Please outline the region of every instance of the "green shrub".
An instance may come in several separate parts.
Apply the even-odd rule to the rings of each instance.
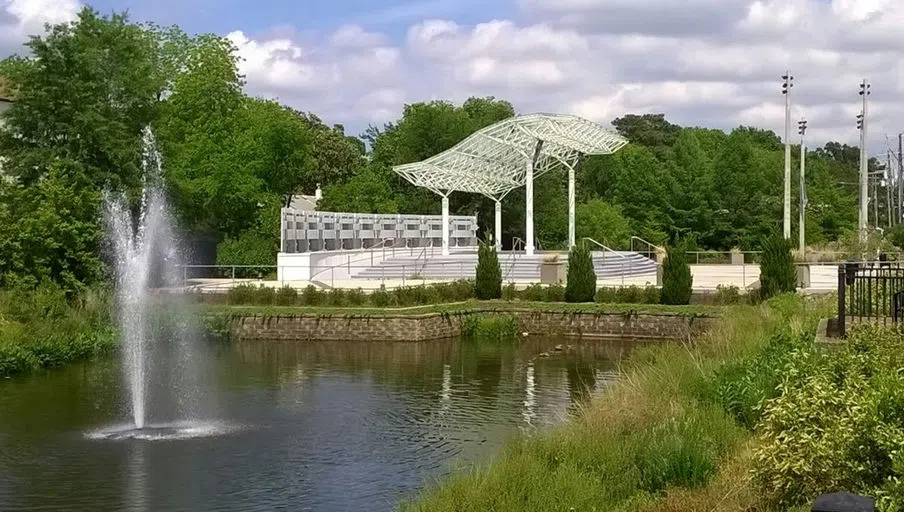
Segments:
[[[617,302],[617,289],[610,287],[601,287],[597,292],[594,299],[596,303],[602,303],[609,304]]]
[[[597,278],[593,266],[592,256],[588,246],[583,243],[574,246],[571,250],[569,255],[566,281],[565,300],[570,303],[593,302],[597,289]]]
[[[276,254],[279,250],[279,241],[278,237],[267,236],[255,231],[248,231],[243,233],[237,238],[228,238],[220,242],[217,246],[217,255],[216,259],[217,265],[257,265],[257,268],[236,268],[234,278],[261,278],[271,273],[276,263]],[[231,269],[226,269],[232,276]]]
[[[380,288],[372,292],[369,297],[371,304],[376,307],[382,308],[390,306],[392,302],[392,297],[386,289],[385,285],[381,285]]]
[[[541,302],[545,301],[547,296],[546,287],[540,284],[535,283],[528,286],[520,292],[520,296],[524,301]]]
[[[227,302],[231,305],[250,305],[256,302],[257,286],[250,284],[240,284],[229,289],[227,293]]]
[[[498,259],[498,255],[494,246],[482,242],[478,250],[478,263],[476,269],[475,287],[474,288],[476,298],[484,300],[500,299],[502,292],[502,274]]]
[[[794,358],[802,357],[807,351],[813,337],[798,335],[793,335],[789,332],[780,332],[773,335],[767,343],[754,355],[727,364],[717,370],[711,380],[716,399],[723,409],[733,416],[740,423],[752,431],[760,419],[765,402],[775,396],[779,384],[783,381],[788,366]]]
[[[298,294],[296,288],[286,285],[284,285],[276,292],[275,303],[281,306],[291,306],[295,305],[298,299]]]
[[[346,296],[345,290],[341,288],[331,288],[327,294],[326,302],[330,306],[337,307],[341,307],[347,305]]]
[[[790,241],[777,234],[768,238],[763,245],[760,268],[760,298],[764,300],[783,293],[793,293],[796,289],[795,266]]]
[[[347,290],[346,297],[347,302],[351,306],[361,306],[366,303],[367,299],[366,295],[360,287],[356,289]]]
[[[314,285],[308,285],[303,291],[301,295],[301,304],[305,306],[318,306],[324,304],[326,300],[325,294]]]
[[[551,284],[546,287],[543,301],[547,302],[564,302],[566,294],[566,288],[559,284]]]
[[[271,305],[275,302],[276,292],[272,287],[261,285],[256,289],[254,297],[254,305]]]
[[[34,287],[21,283],[0,296],[0,309],[6,318],[19,322],[45,321],[62,317],[68,312],[69,306],[65,291],[51,281],[46,280]]]
[[[885,233],[885,238],[892,244],[899,249],[904,249],[904,224],[898,224],[888,229]]]
[[[476,314],[472,314],[463,318],[461,327],[462,331],[462,336],[466,339],[485,341],[510,341],[518,338],[519,326],[517,319],[510,315],[500,315],[492,314],[488,315]]]
[[[503,287],[502,294],[502,299],[505,300],[510,301],[514,300],[518,298],[518,293],[515,283],[509,283]]]
[[[718,285],[715,296],[715,303],[719,305],[734,305],[741,304],[743,300],[738,287],[733,285],[728,286],[724,285]]]
[[[685,247],[683,243],[678,244],[667,248],[667,255],[663,265],[663,284],[661,292],[661,303],[671,305],[684,305],[689,304],[692,292],[693,280],[687,258]]]
[[[766,404],[762,419],[757,426],[759,438],[754,454],[754,477],[760,491],[768,502],[783,509],[810,502],[816,495],[841,489],[877,497],[880,511],[901,510],[904,503],[904,417],[904,360],[904,337],[892,330],[874,326],[861,326],[852,330],[844,346],[815,357],[811,352],[797,354],[787,366],[774,398]]]
[[[616,302],[624,304],[637,304],[642,302],[643,290],[637,286],[633,285],[631,286],[616,288]]]
[[[642,296],[642,302],[645,304],[660,304],[660,291],[658,287],[649,285],[643,289]]]
[[[475,293],[475,281],[468,279],[463,279],[452,282],[450,286],[453,300],[458,301],[464,301],[473,298]]]

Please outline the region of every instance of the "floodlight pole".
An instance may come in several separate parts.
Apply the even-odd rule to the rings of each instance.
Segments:
[[[501,200],[497,199],[495,202],[495,246],[497,251],[502,251],[502,209]]]
[[[575,246],[575,210],[576,206],[575,195],[575,172],[573,167],[569,165],[568,168],[568,232],[569,250]]]
[[[807,121],[802,119],[798,123],[801,140],[800,149],[800,176],[799,195],[800,199],[799,210],[799,251],[802,257],[806,252],[805,234],[805,215],[807,203],[806,191],[805,172],[806,150],[805,137],[807,126]]]
[[[790,71],[786,71],[785,75],[782,76],[783,82],[783,93],[785,97],[785,148],[784,171],[783,204],[783,233],[785,239],[791,239],[791,158],[790,135],[791,116],[790,99],[790,90],[793,86],[793,76],[790,75]]]
[[[865,78],[860,85],[860,91],[859,93],[862,98],[862,111],[858,119],[858,127],[860,130],[860,156],[859,175],[860,192],[858,228],[859,228],[859,238],[862,243],[867,238],[868,226],[868,162],[866,154],[868,102],[868,97],[870,94],[870,85]]]
[[[442,255],[447,257],[450,253],[450,230],[449,226],[450,222],[449,204],[448,193],[442,197],[442,222],[443,226],[442,237]]]

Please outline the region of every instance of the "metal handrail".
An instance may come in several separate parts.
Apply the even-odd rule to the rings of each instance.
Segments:
[[[419,275],[423,270],[426,266],[427,262],[426,252],[428,248],[433,248],[433,242],[431,238],[428,246],[424,246],[416,258],[413,264],[415,268],[414,275]],[[418,262],[423,255],[424,261],[418,270]]]
[[[603,259],[605,262],[605,251],[611,252],[622,259],[624,261],[628,261],[629,271],[633,270],[633,264],[626,256],[591,238],[587,237],[583,237],[582,240],[587,240],[600,247],[604,250],[603,255]],[[625,284],[625,277],[624,273],[621,273],[621,283],[623,287]]]
[[[591,242],[604,250],[604,252],[607,251],[611,252],[617,256],[623,259],[627,259],[628,258],[624,255],[597,241],[591,238],[587,237],[583,237],[582,240],[586,240]]]
[[[517,237],[513,237],[512,244],[512,249],[511,253],[509,257],[509,263],[507,269],[502,278],[504,282],[511,274],[514,268],[516,259],[516,253],[518,249],[519,243],[523,250],[525,243],[521,238]]]
[[[656,245],[640,237],[636,236],[631,236],[630,243],[631,251],[634,252],[634,241],[636,240],[641,242],[647,245],[648,251],[651,249],[655,249],[659,251],[666,251],[663,247]]]
[[[367,253],[361,257],[354,260],[355,262],[370,258],[371,267],[374,264],[373,255],[376,250],[382,248],[382,260],[386,260],[385,247],[386,242],[393,241],[394,243],[395,238],[385,238],[376,244],[366,249]],[[329,266],[316,273],[311,275],[311,281],[325,272],[330,271],[332,272],[335,268],[346,266],[350,271],[352,262],[351,255],[347,255],[347,262]]]

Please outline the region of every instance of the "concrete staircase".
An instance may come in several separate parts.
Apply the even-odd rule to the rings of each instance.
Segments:
[[[477,260],[477,251],[463,251],[444,256],[439,255],[390,257],[372,267],[364,268],[351,277],[354,279],[409,279],[413,277],[436,280],[474,279]],[[599,279],[608,279],[641,276],[655,276],[657,263],[638,253],[626,251],[592,252],[595,271]],[[536,254],[530,257],[522,253],[502,252],[499,256],[504,281],[517,281],[540,282],[540,266],[548,254]],[[559,260],[567,262],[567,254],[559,253]]]

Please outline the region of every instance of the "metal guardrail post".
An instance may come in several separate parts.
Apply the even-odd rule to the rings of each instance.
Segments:
[[[842,264],[838,266],[838,329],[841,337],[846,337],[846,313],[845,309],[846,299],[846,264]]]

